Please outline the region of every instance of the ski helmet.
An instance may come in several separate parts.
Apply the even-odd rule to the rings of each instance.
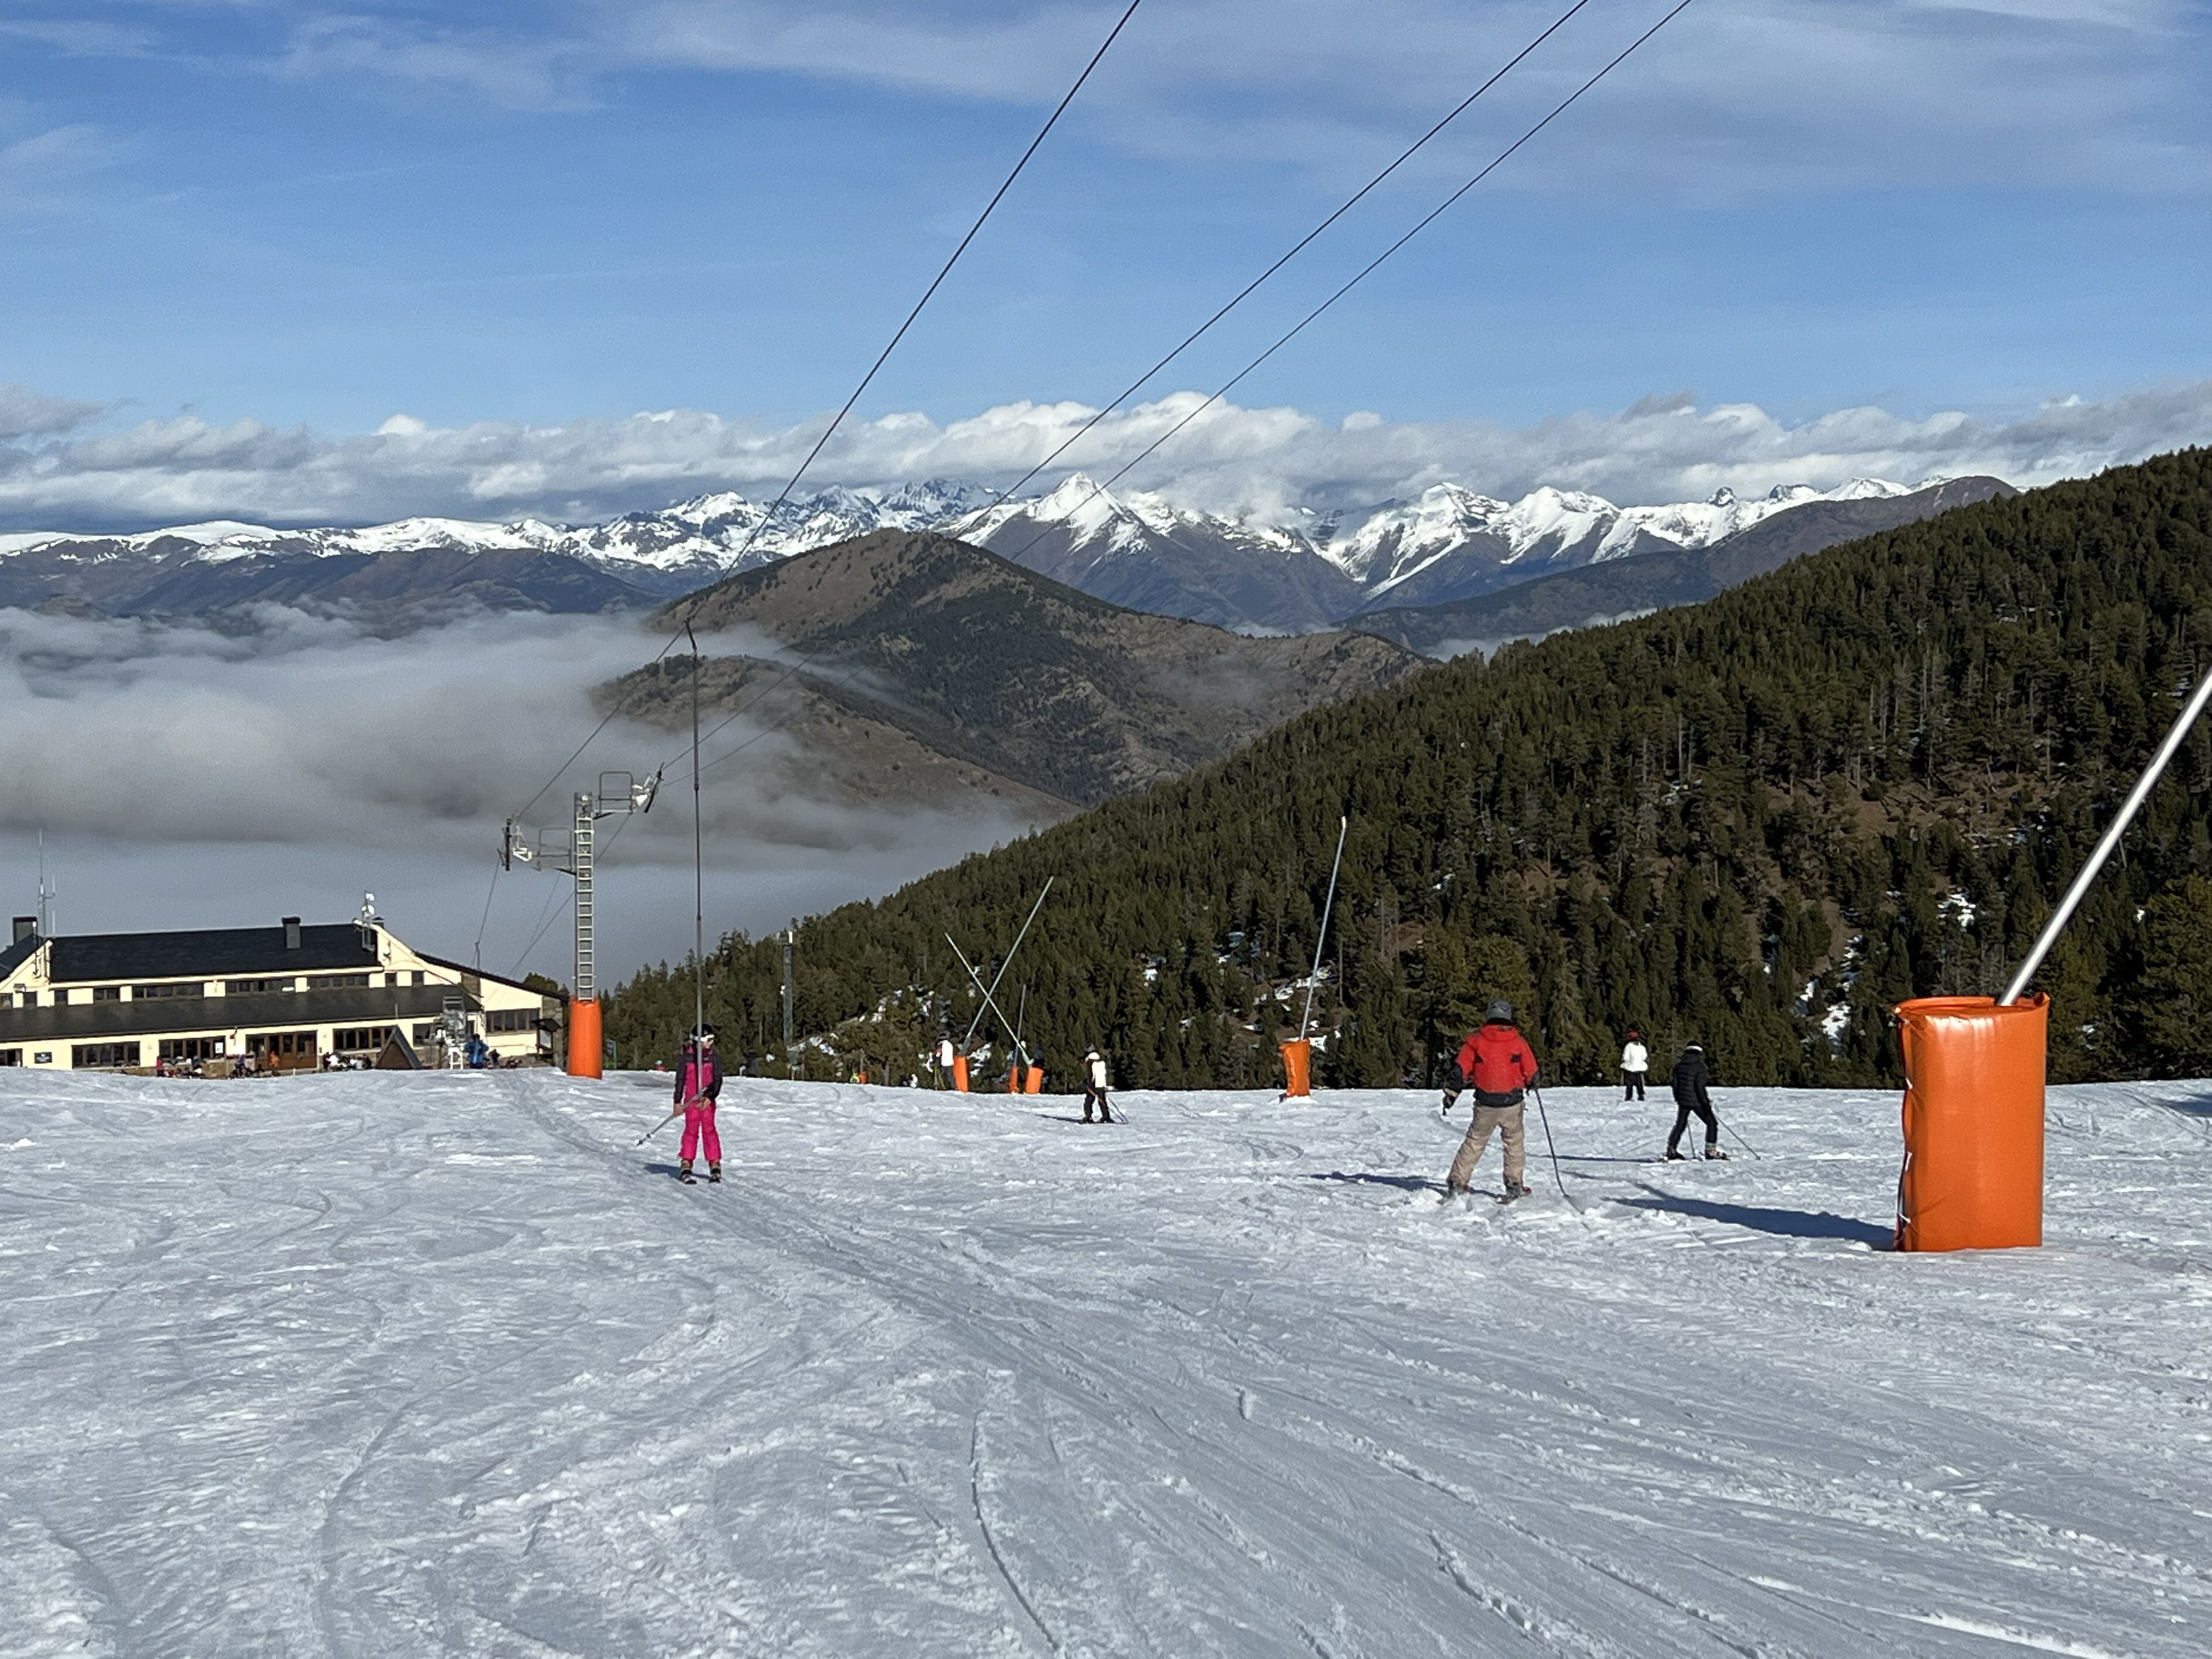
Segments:
[[[1485,1023],[1511,1023],[1514,1017],[1513,1008],[1510,1001],[1501,998],[1491,1000],[1485,1011]]]

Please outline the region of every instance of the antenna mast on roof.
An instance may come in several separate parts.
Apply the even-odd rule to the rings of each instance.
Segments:
[[[38,931],[40,938],[52,938],[53,931],[52,917],[53,900],[57,895],[55,889],[49,884],[46,866],[43,828],[38,836],[39,861]]]

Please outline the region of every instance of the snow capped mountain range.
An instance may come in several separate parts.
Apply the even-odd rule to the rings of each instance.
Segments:
[[[1148,492],[1112,493],[1078,474],[1037,497],[1000,502],[987,487],[944,479],[882,489],[829,489],[770,508],[731,491],[588,526],[416,518],[360,528],[279,528],[221,520],[113,537],[56,532],[0,536],[0,604],[21,603],[33,566],[48,575],[42,586],[102,605],[113,579],[89,595],[63,579],[100,568],[158,562],[171,596],[192,570],[231,567],[222,589],[234,597],[252,569],[285,567],[289,592],[314,589],[300,562],[338,560],[349,568],[394,556],[447,555],[438,567],[532,555],[572,562],[566,591],[596,608],[635,589],[642,600],[690,591],[741,571],[877,529],[933,530],[957,536],[1115,604],[1248,629],[1297,631],[1328,627],[1375,608],[1430,605],[1483,593],[1547,573],[1650,551],[1707,548],[1773,516],[1815,501],[1893,499],[1913,493],[1902,485],[1863,477],[1826,492],[1793,485],[1746,501],[1723,489],[1706,501],[1622,507],[1593,494],[1544,487],[1509,503],[1450,483],[1364,509],[1235,517],[1194,509]]]

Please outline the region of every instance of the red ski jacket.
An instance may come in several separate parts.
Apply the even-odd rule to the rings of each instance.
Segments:
[[[1519,1103],[1527,1086],[1536,1079],[1540,1070],[1533,1051],[1517,1030],[1510,1024],[1486,1024],[1468,1036],[1458,1056],[1459,1074],[1475,1091],[1479,1103],[1493,1106]]]

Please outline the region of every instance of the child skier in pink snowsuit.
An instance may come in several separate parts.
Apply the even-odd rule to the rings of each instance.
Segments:
[[[715,1052],[715,1035],[712,1027],[705,1027],[695,1037],[687,1040],[676,1068],[675,1104],[684,1111],[684,1124],[680,1147],[679,1180],[692,1183],[695,1158],[703,1139],[710,1183],[721,1182],[721,1150],[714,1117],[724,1075]]]

